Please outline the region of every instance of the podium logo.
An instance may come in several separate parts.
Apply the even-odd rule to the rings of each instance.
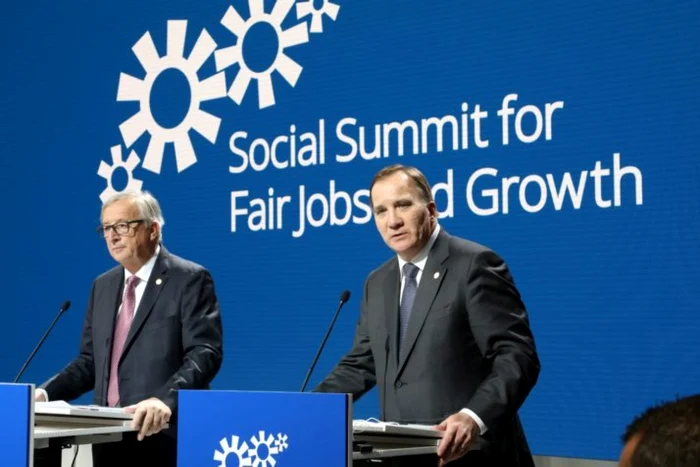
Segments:
[[[236,435],[230,436],[230,443],[228,438],[224,437],[219,442],[221,450],[215,450],[213,459],[219,463],[217,467],[230,467],[236,465],[232,460],[231,456],[237,457],[237,467],[251,466],[249,467],[274,467],[277,463],[276,456],[288,449],[288,436],[285,434],[278,433],[276,437],[261,430],[256,437],[254,434],[250,439],[251,446]]]

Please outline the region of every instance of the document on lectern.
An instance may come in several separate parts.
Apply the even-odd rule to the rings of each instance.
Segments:
[[[127,412],[122,408],[96,406],[94,405],[73,405],[63,401],[52,401],[48,402],[35,402],[35,414],[40,415],[66,415],[82,417],[102,418],[106,418],[122,420],[129,420],[133,419],[133,414]]]
[[[442,438],[444,432],[437,429],[432,425],[412,424],[401,424],[394,422],[387,422],[367,420],[353,420],[353,432],[356,434],[382,434],[398,436],[406,436],[426,438]]]

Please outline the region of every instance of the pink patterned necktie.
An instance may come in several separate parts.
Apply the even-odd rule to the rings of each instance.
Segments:
[[[108,406],[114,407],[118,405],[120,399],[119,394],[118,371],[119,362],[121,357],[127,336],[133,320],[135,309],[135,289],[140,280],[137,276],[133,275],[127,279],[121,310],[118,314],[117,320],[114,331],[109,380],[107,396]]]

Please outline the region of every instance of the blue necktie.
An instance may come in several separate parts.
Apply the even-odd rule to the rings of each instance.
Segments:
[[[406,263],[403,267],[403,273],[405,281],[403,291],[400,307],[400,339],[399,343],[401,348],[403,343],[416,293],[417,287],[417,282],[416,278],[420,268],[411,263]]]

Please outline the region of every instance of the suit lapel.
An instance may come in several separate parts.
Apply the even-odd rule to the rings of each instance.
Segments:
[[[398,330],[399,295],[400,285],[400,278],[398,266],[398,260],[393,260],[387,269],[383,284],[384,300],[384,304],[386,312],[386,328],[388,333],[389,343],[389,355],[397,355],[399,333]],[[395,362],[398,363],[398,356]]]
[[[160,294],[168,279],[167,273],[169,268],[169,256],[165,248],[161,246],[161,251],[157,259],[140,302],[126,340],[122,354],[122,360],[129,349],[136,335],[150,314]]]
[[[397,377],[400,375],[413,348],[436,296],[447,273],[447,265],[446,261],[449,255],[448,240],[447,234],[441,230],[429,255],[416,294],[404,340],[399,357],[399,365]]]
[[[110,280],[105,296],[105,302],[106,306],[98,303],[98,311],[103,305],[105,310],[104,314],[98,313],[95,316],[104,316],[104,323],[93,323],[93,328],[98,329],[105,329],[106,343],[108,347],[108,353],[111,357],[112,339],[117,313],[121,303],[121,296],[124,283],[124,269],[120,268],[113,278]]]
[[[99,396],[106,401],[108,387],[109,373],[109,363],[111,360],[113,345],[113,336],[117,313],[121,303],[122,290],[124,286],[124,269],[120,268],[115,271],[115,276],[109,281],[104,300],[95,305],[99,311],[95,316],[100,318],[98,323],[96,318],[93,324],[93,329],[105,329],[104,342],[106,349],[107,358],[103,360],[104,364],[100,366],[101,374],[97,376],[97,381],[103,381],[101,394]]]

